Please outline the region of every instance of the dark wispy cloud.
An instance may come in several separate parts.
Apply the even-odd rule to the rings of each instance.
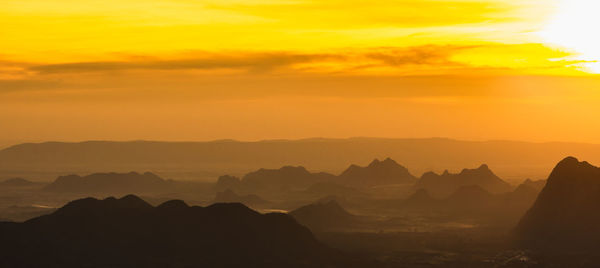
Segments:
[[[141,60],[86,62],[82,62],[55,64],[33,66],[28,69],[40,73],[84,72],[105,71],[114,71],[136,69],[161,70],[198,69],[246,69],[252,71],[266,71],[299,63],[303,63],[321,60],[339,59],[343,56],[330,54],[297,54],[281,52],[267,53],[236,53],[232,55],[206,53],[201,56],[196,56],[204,53],[194,53],[195,55],[188,55],[192,58],[167,60],[157,59],[153,59],[146,57]]]
[[[538,70],[546,70],[554,68],[567,68],[580,62],[565,59],[570,54],[535,44],[511,45],[489,43],[474,45],[428,45],[408,47],[377,47],[365,49],[353,49],[329,51],[317,53],[306,53],[283,51],[259,51],[255,52],[241,51],[215,52],[193,51],[169,56],[127,55],[119,55],[120,60],[110,61],[70,62],[55,64],[31,63],[0,61],[0,75],[5,74],[0,80],[10,76],[30,80],[62,79],[70,74],[74,75],[93,73],[140,71],[152,72],[157,71],[205,70],[207,74],[219,74],[212,71],[229,70],[249,74],[261,74],[281,73],[299,75],[310,73],[345,75],[368,75],[371,70],[383,71],[387,74],[404,75],[427,75],[451,72],[456,69],[458,73],[468,70],[469,75],[484,71],[488,74],[494,70],[518,72],[522,70],[521,63],[527,62],[526,67]],[[489,65],[482,65],[470,60],[474,58],[479,59],[484,58],[493,59]],[[18,82],[9,82],[16,83],[12,88],[18,87]]]
[[[219,53],[207,53],[197,52],[186,54],[186,59],[156,59],[146,57],[138,58],[133,57],[129,59],[120,61],[78,62],[55,64],[47,64],[28,66],[27,70],[41,74],[47,74],[85,72],[120,71],[129,70],[172,70],[195,69],[207,70],[214,69],[238,69],[250,72],[265,72],[289,68],[299,64],[324,63],[334,63],[355,69],[356,66],[382,66],[397,67],[405,65],[458,65],[449,58],[456,52],[470,48],[461,46],[436,46],[430,45],[425,46],[402,48],[375,48],[366,50],[329,53],[314,53],[268,52],[241,52]]]

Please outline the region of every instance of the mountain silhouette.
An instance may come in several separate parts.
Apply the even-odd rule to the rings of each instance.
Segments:
[[[468,186],[462,186],[448,197],[443,200],[444,206],[446,208],[450,211],[460,211],[478,209],[484,208],[488,208],[492,206],[495,200],[495,196],[484,189],[480,186],[476,185],[470,185]]]
[[[526,186],[538,192],[538,193],[542,190],[546,183],[546,180],[536,180],[526,179],[524,182],[519,185],[520,186]]]
[[[600,189],[600,168],[592,165],[587,162],[581,162],[573,157],[567,157],[558,163],[549,176],[546,184],[533,205],[522,218],[516,229],[516,233],[523,243],[528,246],[547,248],[575,248],[579,247],[586,248],[595,247],[600,240]]]
[[[516,187],[514,191],[509,194],[507,194],[507,196],[515,200],[520,200],[525,201],[532,204],[535,200],[541,189],[539,189],[537,184],[525,182]],[[544,183],[545,185],[545,180]]]
[[[228,175],[224,175],[219,177],[215,186],[215,190],[218,192],[224,191],[229,189],[234,190],[238,190],[241,186],[241,182],[240,178],[233,176]]]
[[[404,208],[420,210],[425,209],[430,209],[434,207],[438,207],[440,204],[440,200],[434,198],[424,189],[418,189],[418,190],[407,198],[408,199],[403,200],[402,205]]]
[[[148,172],[141,174],[134,171],[129,173],[98,173],[85,176],[71,175],[58,177],[54,182],[46,186],[44,190],[51,192],[66,193],[91,194],[112,194],[135,193],[156,193],[168,191],[173,185],[173,181],[167,181],[152,173]]]
[[[265,169],[263,168],[253,172],[251,172],[242,177],[239,188],[249,192],[274,191],[303,190],[316,183],[330,181],[336,178],[334,175],[326,173],[312,173],[302,167],[285,166],[279,169]],[[235,184],[235,180],[229,177],[221,177],[217,185],[226,183],[231,184],[231,183]]]
[[[0,248],[0,267],[7,267],[341,267],[367,265],[357,260],[325,247],[315,239],[310,231],[296,222],[291,216],[279,213],[261,214],[237,203],[211,205],[207,207],[189,206],[182,201],[172,200],[155,207],[135,196],[129,195],[120,199],[112,198],[101,200],[90,198],[73,201],[49,215],[43,216],[21,223],[0,223],[0,234],[2,241]]]
[[[439,175],[433,172],[428,172],[422,175],[422,176],[415,185],[415,189],[426,189],[431,194],[436,197],[446,197],[453,193],[463,186],[471,186],[475,185],[480,187],[486,191],[492,193],[503,193],[511,191],[512,187],[493,173],[487,165],[483,164],[478,169],[463,169],[459,174],[453,174],[446,171],[441,175]]]
[[[521,184],[511,192],[500,195],[501,201],[501,207],[497,209],[500,212],[508,212],[504,217],[507,221],[512,223],[511,225],[513,226],[518,223],[520,219],[534,203],[540,191],[540,190],[536,187],[540,185],[535,183],[529,183],[525,182]],[[545,181],[543,181],[545,185]]]
[[[254,207],[258,207],[270,204],[271,202],[265,200],[258,196],[253,194],[245,195],[238,195],[233,190],[228,189],[224,191],[217,193],[213,203],[241,203],[247,206]]]
[[[5,180],[1,182],[0,181],[0,186],[13,187],[22,187],[35,185],[36,183],[30,181],[22,178],[12,178],[10,179]]]
[[[352,214],[348,212],[338,204],[338,202],[334,200],[326,200],[326,201],[314,203],[299,208],[289,212],[289,215],[293,216],[298,222],[316,232],[330,231],[351,228],[357,224],[358,224],[360,217]]]
[[[329,172],[337,172],[349,163],[361,163],[382,156],[388,156],[409,167],[414,174],[419,174],[442,167],[454,170],[484,162],[494,167],[497,172],[507,179],[546,176],[548,170],[552,168],[555,160],[563,157],[567,154],[575,154],[595,162],[600,161],[600,145],[576,143],[542,143],[511,141],[465,141],[442,138],[409,139],[363,138],[333,139],[313,138],[297,140],[271,140],[252,142],[225,140],[202,142],[176,142],[132,141],[124,142],[104,141],[25,143],[0,150],[0,177],[34,177],[40,180],[53,180],[59,175],[77,173],[94,173],[108,170],[122,173],[132,170],[146,170],[151,166],[153,171],[176,180],[211,180],[222,174],[244,174],[260,167],[279,167],[285,165],[299,165]]]
[[[389,158],[384,159],[386,160],[380,161],[377,159],[373,160],[367,167],[361,167],[356,165],[352,165],[339,175],[339,182],[344,184],[356,186],[376,186],[383,185],[406,184],[412,184],[417,180],[408,170],[408,169],[400,165],[395,161]]]

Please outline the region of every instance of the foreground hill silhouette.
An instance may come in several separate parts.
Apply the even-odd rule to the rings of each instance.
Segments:
[[[222,174],[240,175],[262,167],[274,168],[286,165],[303,166],[336,174],[352,163],[363,163],[379,157],[389,157],[409,167],[415,175],[434,170],[441,172],[445,169],[457,170],[467,166],[473,166],[483,162],[495,167],[495,171],[505,179],[516,179],[545,176],[555,161],[569,154],[575,154],[595,162],[600,162],[600,145],[569,143],[534,143],[510,141],[488,141],[484,142],[464,141],[439,138],[425,139],[404,139],[352,138],[350,139],[326,139],[274,140],[254,142],[241,142],[228,140],[205,142],[161,142],[141,141],[123,142],[95,141],[75,143],[50,142],[35,144],[21,144],[0,150],[0,177],[33,177],[52,181],[58,175],[78,173],[91,173],[104,171],[127,172],[133,170],[152,170],[176,180],[202,179],[211,180]]]
[[[0,267],[326,267],[347,267],[355,262],[359,265],[368,265],[342,255],[321,245],[307,228],[300,225],[290,216],[278,213],[260,214],[240,204],[216,204],[206,207],[188,206],[183,201],[173,200],[154,207],[137,197],[130,195],[120,199],[110,198],[102,200],[90,198],[73,201],[51,214],[20,223],[0,223],[0,235],[2,242],[0,249]]]
[[[600,240],[600,195],[600,169],[586,162],[581,162],[572,157],[568,157],[558,163],[549,176],[546,184],[531,209],[525,214],[516,228],[516,232],[524,245],[542,248],[594,248]]]
[[[464,186],[478,186],[491,193],[503,193],[511,191],[512,187],[493,173],[485,163],[476,169],[463,169],[459,174],[453,174],[446,171],[443,174],[439,175],[433,172],[424,173],[415,186],[418,189],[425,189],[432,195],[438,197],[444,197],[449,195]]]
[[[152,173],[148,172],[141,174],[134,171],[129,173],[98,173],[85,176],[71,175],[58,177],[54,182],[46,186],[44,190],[51,192],[66,193],[91,194],[97,193],[110,194],[137,193],[154,193],[168,191],[169,188],[173,186],[174,181],[167,181]]]

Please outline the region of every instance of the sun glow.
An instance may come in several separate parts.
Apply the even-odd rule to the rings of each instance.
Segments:
[[[600,35],[597,34],[597,28],[600,24],[600,16],[598,12],[600,9],[600,1],[594,0],[561,0],[558,5],[556,14],[550,22],[539,34],[546,42],[560,46],[573,51],[577,54],[576,59],[582,61],[581,66],[585,71],[596,73],[600,73]]]

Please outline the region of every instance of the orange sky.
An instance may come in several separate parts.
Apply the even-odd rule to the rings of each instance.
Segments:
[[[109,139],[198,140],[229,138],[245,140],[280,138],[372,136],[383,137],[446,137],[466,139],[509,139],[539,141],[558,140],[600,143],[600,125],[595,123],[600,116],[600,64],[600,40],[594,33],[600,19],[591,10],[598,10],[600,4],[586,0],[394,0],[327,0],[274,1],[270,0],[164,0],[152,1],[130,0],[1,0],[0,11],[0,145],[25,141]]]

